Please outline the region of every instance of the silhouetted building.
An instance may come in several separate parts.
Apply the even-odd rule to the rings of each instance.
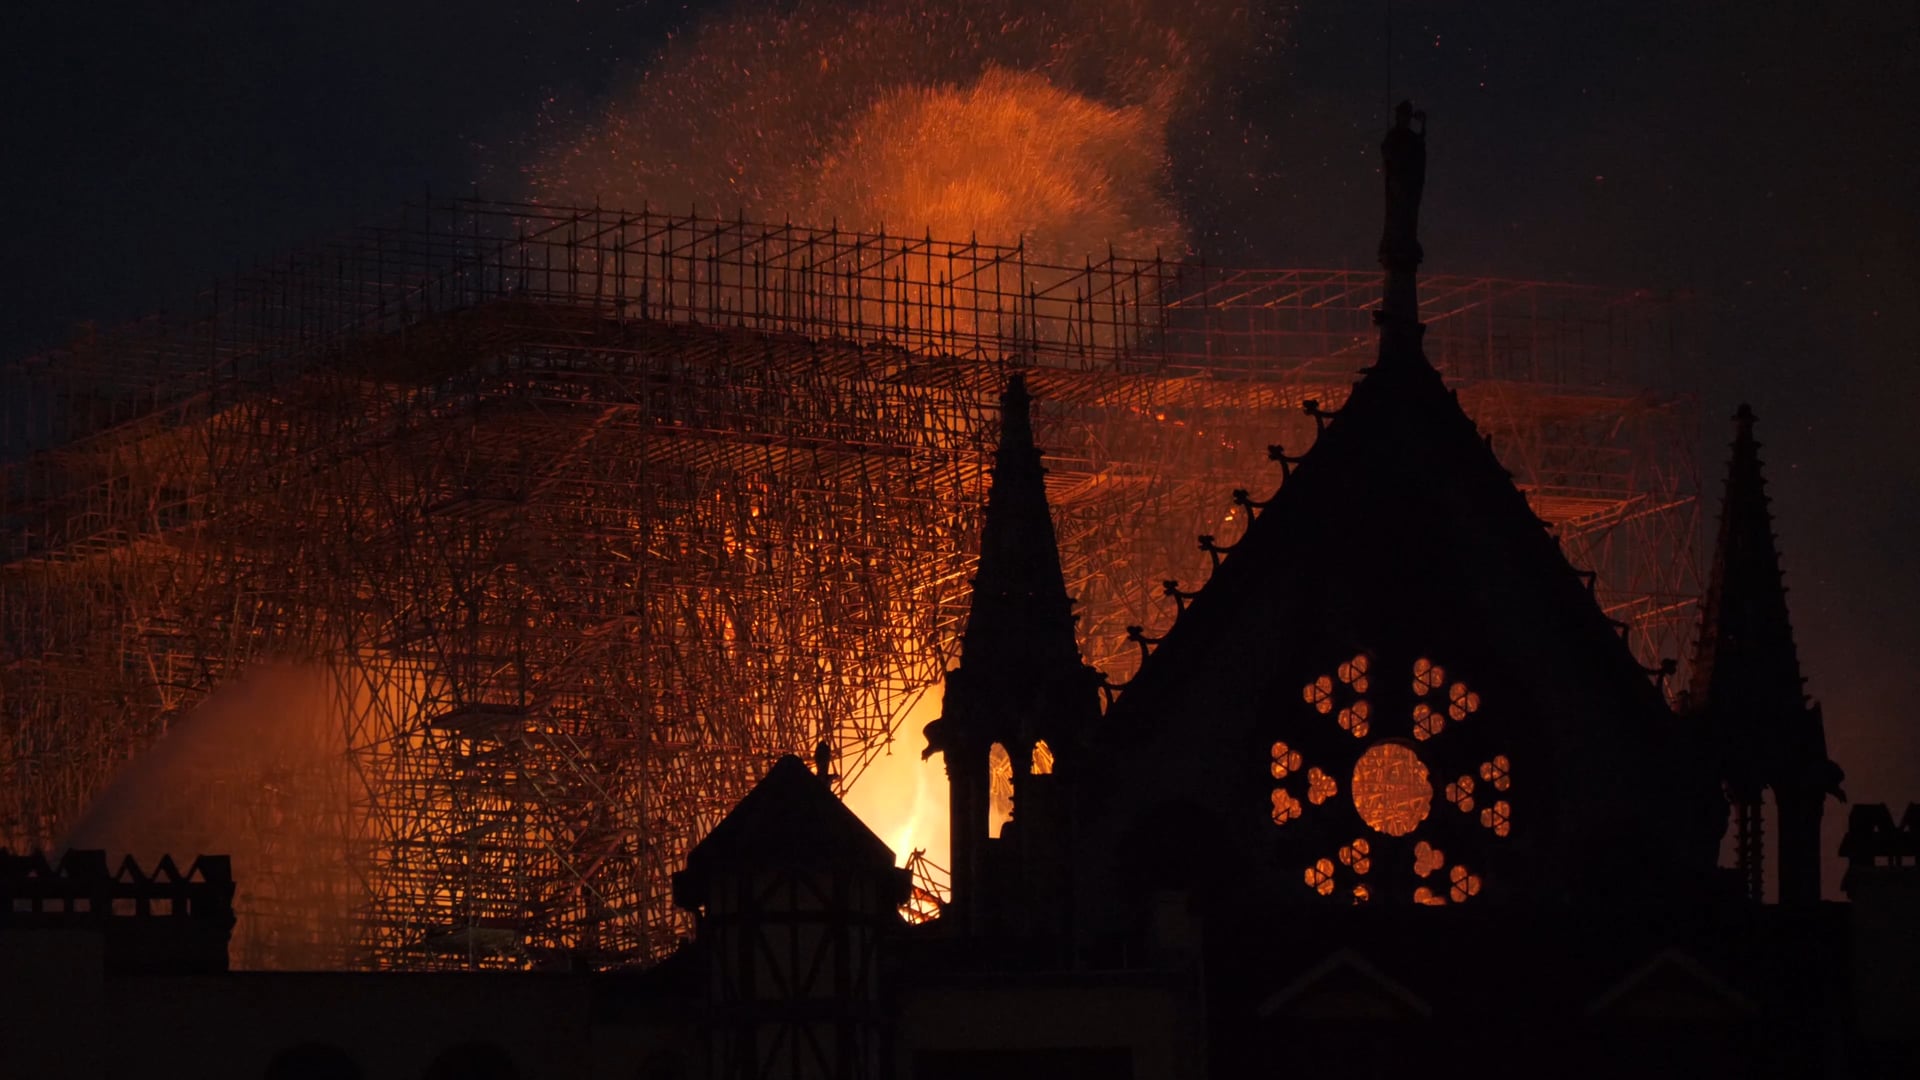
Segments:
[[[1858,1075],[1920,1076],[1920,1024],[1916,1023],[1916,1006],[1920,1004],[1920,806],[1909,804],[1897,826],[1886,804],[1854,805],[1840,852],[1848,862],[1842,885],[1851,902],[1851,978],[1846,991],[1852,1004],[1851,1031]]]
[[[1275,1067],[1385,1076],[1424,1060],[1445,1073],[1475,1060],[1524,1073],[1805,1074],[1827,1063],[1844,929],[1831,910],[1766,911],[1723,902],[1715,869],[1731,797],[1746,797],[1722,722],[1674,715],[1660,685],[1669,670],[1644,668],[1593,596],[1594,577],[1571,564],[1423,353],[1417,294],[1417,204],[1424,177],[1425,143],[1404,106],[1386,145],[1385,301],[1377,316],[1380,353],[1336,415],[1307,402],[1323,432],[1299,459],[1274,448],[1286,481],[1269,500],[1239,496],[1250,522],[1231,545],[1203,536],[1216,569],[1196,592],[1169,585],[1182,607],[1101,719],[1069,725],[1045,759],[1058,791],[1026,799],[1020,789],[1044,780],[1025,713],[1037,687],[1068,687],[1045,717],[1079,717],[1080,658],[1049,647],[1069,631],[1068,602],[1048,551],[987,548],[960,675],[928,740],[970,792],[954,796],[954,918],[926,931],[969,944],[923,945],[908,966],[924,973],[998,966],[1008,980],[1045,971],[1156,973],[1173,1035],[1175,1075],[1248,1075]],[[1766,520],[1749,433],[1743,434],[1702,639],[1702,710],[1766,702],[1746,723],[1769,732],[1761,783],[1792,790],[1796,816],[1786,854],[1797,908],[1816,904],[1819,804],[1838,779],[1803,700]],[[1039,485],[1009,472],[1031,441],[1023,386],[1011,386],[988,530],[991,545],[1016,535],[1036,549],[1050,534],[1032,523]],[[1019,942],[1020,925],[978,918],[977,911],[1047,912],[1061,886],[1055,873],[996,876],[978,868],[1034,862],[1032,836],[1069,836],[1066,936]],[[956,736],[955,718],[1012,741],[1012,819],[995,839],[979,806],[979,747]],[[1025,1050],[1005,1032],[995,1070],[1047,1072],[1049,1054],[1086,1048],[1056,1034]],[[1116,1022],[1094,1043],[1142,1061],[1141,1026]],[[1049,1013],[1116,1016],[1085,988]],[[977,680],[998,677],[1007,695],[979,710]],[[1018,623],[1004,618],[1011,579],[1021,612],[1045,612]],[[989,625],[1008,660],[987,664]],[[1113,1061],[1082,1074],[1129,1075]]]
[[[1249,523],[1237,540],[1200,539],[1215,568],[1197,591],[1166,584],[1181,614],[1159,638],[1134,630],[1144,661],[1125,686],[1108,685],[1080,654],[1023,378],[1009,380],[969,621],[941,715],[924,733],[950,777],[953,891],[940,918],[911,926],[897,916],[910,888],[891,851],[832,796],[830,747],[817,748],[814,769],[788,755],[689,853],[673,898],[696,915],[696,937],[652,970],[598,975],[219,975],[200,938],[172,957],[174,976],[119,977],[161,954],[118,945],[60,976],[44,961],[33,985],[87,1006],[64,1031],[111,1027],[116,1036],[78,1056],[38,1058],[45,1075],[124,1072],[131,1047],[170,1040],[222,1048],[197,1071],[210,1076],[607,1076],[743,1078],[1190,1078],[1264,1075],[1903,1076],[1920,1064],[1911,1018],[1920,1002],[1920,872],[1914,810],[1897,827],[1886,807],[1854,807],[1846,844],[1850,907],[1819,898],[1819,816],[1841,779],[1800,681],[1749,412],[1743,406],[1687,708],[1670,709],[1662,684],[1673,668],[1644,668],[1594,595],[1594,576],[1572,565],[1423,352],[1416,219],[1425,170],[1424,119],[1404,105],[1388,139],[1378,356],[1336,414],[1305,403],[1323,431],[1304,456],[1271,451],[1285,481],[1269,499],[1235,496]],[[1779,804],[1780,905],[1762,904],[1761,807],[1767,789]],[[224,936],[223,874],[212,872],[184,910]],[[1741,888],[1717,869],[1731,805]],[[49,889],[42,863],[10,885],[17,897]]]
[[[1771,523],[1751,409],[1743,404],[1739,409],[1714,558],[1694,660],[1688,710],[1712,740],[1733,819],[1737,871],[1745,894],[1754,901],[1764,900],[1764,790],[1773,791],[1777,810],[1779,899],[1784,904],[1809,905],[1820,900],[1820,822],[1827,797],[1841,797],[1841,770],[1828,759],[1821,711],[1805,695]]]
[[[1074,846],[1058,754],[1074,760],[1100,724],[1100,674],[1082,661],[1046,496],[1040,451],[1034,444],[1026,382],[1016,374],[1002,397],[1002,426],[959,666],[947,675],[942,717],[926,727],[927,755],[941,753],[948,777],[953,900],[945,917],[977,934],[1065,942],[1069,871]],[[995,823],[996,804],[1028,808],[1016,822]]]
[[[895,868],[892,852],[795,756],[781,758],[770,772],[688,856],[686,869],[675,877],[675,902],[697,912],[711,1071],[716,1077],[813,1076],[860,1080],[887,1075],[881,939],[896,926],[910,886],[906,872]]]
[[[0,848],[0,930],[58,930],[98,936],[104,969],[117,973],[207,973],[227,971],[229,939],[235,920],[232,902],[235,887],[227,857],[202,855],[183,873],[170,857],[162,857],[149,873],[129,855],[110,873],[105,851],[69,850],[54,864],[39,854],[13,855]]]

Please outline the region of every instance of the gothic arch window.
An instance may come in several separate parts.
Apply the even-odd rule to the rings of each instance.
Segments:
[[[1046,741],[1043,739],[1036,741],[1031,754],[1030,767],[1030,775],[1049,775],[1053,772],[1054,760],[1054,755]]]
[[[1301,685],[1299,701],[1279,725],[1283,735],[1268,747],[1270,820],[1298,841],[1286,847],[1308,894],[1360,903],[1392,901],[1436,906],[1471,902],[1483,893],[1482,856],[1505,844],[1514,831],[1513,762],[1501,728],[1482,715],[1483,701],[1475,680],[1429,656],[1385,657],[1363,651],[1333,664]]]
[[[990,838],[999,838],[1004,825],[1013,818],[1014,806],[1014,768],[1012,758],[1004,744],[995,741],[990,747],[988,757],[989,788],[987,829]]]

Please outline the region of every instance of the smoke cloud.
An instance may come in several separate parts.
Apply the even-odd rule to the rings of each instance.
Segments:
[[[126,764],[66,838],[65,848],[105,849],[113,863],[130,854],[146,869],[168,854],[183,868],[198,854],[230,854],[236,881],[236,925],[229,955],[234,967],[334,967],[349,904],[346,865],[346,746],[329,671],[314,664],[258,664],[219,686],[143,754]]]

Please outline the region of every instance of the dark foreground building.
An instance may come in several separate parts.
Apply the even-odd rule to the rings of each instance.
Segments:
[[[1919,818],[1856,806],[1846,842],[1848,905],[1819,898],[1819,820],[1841,774],[1827,758],[1820,711],[1803,697],[1749,411],[1741,410],[1692,683],[1677,714],[1605,613],[1423,353],[1416,280],[1425,137],[1405,105],[1385,145],[1387,191],[1379,354],[1346,402],[1303,457],[1272,450],[1286,483],[1268,500],[1239,495],[1251,523],[1232,544],[1202,539],[1216,566],[1199,589],[1166,585],[1182,612],[1125,686],[1111,686],[1080,657],[1021,379],[1011,380],[962,659],[926,741],[951,778],[953,893],[939,920],[911,928],[897,917],[910,885],[889,852],[798,758],[785,758],[689,856],[674,899],[699,915],[696,939],[648,972],[598,975],[226,974],[231,885],[223,862],[109,874],[103,861],[10,859],[2,872],[9,1074],[318,1077],[1160,1077],[1481,1075],[1894,1076],[1920,1073]],[[1779,826],[1772,860],[1762,825],[1769,790]],[[1737,868],[1716,869],[1731,820]],[[1763,903],[1768,863],[1776,867],[1779,903]]]

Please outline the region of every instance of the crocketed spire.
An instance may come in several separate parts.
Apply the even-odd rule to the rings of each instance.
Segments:
[[[1689,697],[1691,711],[1709,725],[1719,749],[1723,780],[1734,811],[1737,863],[1749,896],[1758,901],[1764,892],[1761,790],[1774,788],[1781,815],[1781,899],[1808,901],[1818,897],[1818,820],[1825,795],[1839,795],[1840,769],[1828,760],[1821,716],[1805,697],[1754,427],[1757,417],[1744,403],[1734,417],[1736,426],[1712,569],[1696,646]],[[1812,835],[1796,839],[1809,825],[1788,817],[1805,814],[1811,801]]]
[[[1073,768],[1075,752],[1099,717],[1099,674],[1084,663],[1077,647],[1072,599],[1068,596],[1031,417],[1033,399],[1022,376],[1013,376],[1001,398],[1001,432],[982,531],[980,555],[958,667],[947,675],[941,718],[926,726],[926,756],[942,753],[950,786],[954,904],[962,925],[976,932],[995,931],[1055,909],[1063,892],[1044,878],[1061,864],[1067,804],[1051,791],[1056,760],[1062,773]],[[997,793],[1012,803],[1018,838],[990,853],[989,812]]]
[[[1044,665],[1079,661],[1072,614],[1047,497],[1040,451],[1035,445],[1031,417],[1032,397],[1022,376],[1013,376],[1001,398],[1001,428],[961,662],[967,668],[983,662]]]

